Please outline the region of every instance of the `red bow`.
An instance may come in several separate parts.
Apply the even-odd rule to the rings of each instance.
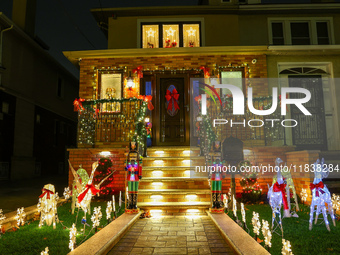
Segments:
[[[73,103],[74,107],[74,111],[79,111],[80,109],[80,111],[84,110],[84,106],[83,108],[82,103],[83,101],[84,103],[85,99],[78,98],[80,99],[75,99]]]
[[[203,70],[205,78],[209,78],[210,76],[210,72],[209,74],[210,68],[204,67],[206,66],[201,66],[200,69]]]
[[[324,187],[324,185],[322,181],[321,181],[317,184],[310,183],[310,187],[311,191],[314,189],[316,189],[316,197],[319,197],[319,192],[320,190],[321,194],[323,194],[326,192],[322,190]]]
[[[99,109],[95,109],[95,111],[93,115],[94,120],[95,119],[99,117],[99,114],[100,110]]]
[[[171,93],[168,89],[165,96],[165,97],[168,103],[168,107],[167,110],[170,111],[172,110],[172,103],[174,100],[174,106],[175,110],[179,110],[180,109],[177,102],[179,98],[179,94],[178,94],[176,89],[173,89],[173,90]]]
[[[81,203],[84,198],[89,190],[91,190],[91,192],[94,196],[95,195],[101,190],[95,188],[93,184],[88,184],[84,187],[86,188],[85,191],[82,192],[78,197],[78,203]]]
[[[287,209],[289,209],[288,204],[288,203],[285,190],[286,186],[286,184],[280,184],[277,182],[276,182],[273,187],[273,191],[276,192],[280,192],[282,193],[282,197],[285,211]]]
[[[47,199],[50,199],[50,194],[54,194],[55,193],[47,189],[44,188],[42,189],[43,193],[38,197],[41,198],[45,196],[47,193]]]
[[[137,77],[140,79],[141,78],[143,78],[143,73],[142,72],[143,66],[138,66],[137,68],[132,70],[132,71],[134,74],[137,73]]]
[[[141,99],[145,101],[146,102],[148,102],[148,108],[149,110],[153,110],[154,108],[153,104],[152,103],[152,96],[150,95],[142,96],[144,95],[140,95],[139,94],[138,99]]]

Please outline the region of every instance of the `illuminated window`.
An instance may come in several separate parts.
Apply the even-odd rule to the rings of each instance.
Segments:
[[[222,84],[230,84],[235,86],[239,88],[243,91],[243,81],[242,76],[243,72],[241,71],[222,71],[221,74]],[[222,88],[221,91],[221,95],[224,96],[232,94],[230,90],[225,88]]]
[[[169,23],[143,23],[141,26],[141,44],[142,48],[163,48],[186,47],[201,47],[201,27],[200,22],[193,22],[195,23],[187,22]]]
[[[183,24],[183,47],[199,47],[200,45],[199,25],[200,24]]]
[[[120,73],[110,73],[106,74],[101,74],[100,77],[100,93],[99,95],[100,99],[121,99],[122,97],[122,74]],[[121,106],[119,102],[106,102],[108,103],[103,103],[103,109],[101,109],[105,112],[120,112],[120,110]]]
[[[179,47],[180,42],[179,37],[179,25],[173,24],[169,25],[163,25],[163,48],[168,48]]]
[[[143,48],[159,48],[159,26],[157,25],[144,25],[142,26],[143,40]]]

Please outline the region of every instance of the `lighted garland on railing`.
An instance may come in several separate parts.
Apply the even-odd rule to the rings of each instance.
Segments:
[[[203,115],[202,117],[202,121],[200,123],[199,130],[200,144],[201,150],[204,154],[206,157],[210,151],[212,145],[216,138],[216,136],[212,128],[211,122],[208,116],[207,115]]]
[[[96,125],[96,120],[101,112],[97,106],[98,104],[111,103],[122,103],[127,102],[136,103],[135,107],[137,108],[137,102],[141,102],[141,106],[138,111],[137,115],[135,119],[135,132],[132,140],[138,142],[142,149],[144,145],[142,137],[147,133],[144,123],[144,120],[147,108],[149,103],[142,98],[124,98],[122,99],[99,99],[91,100],[77,99],[73,102],[75,111],[78,111],[79,126],[78,129],[79,130],[78,139],[79,144],[94,145],[94,141]],[[122,117],[125,115],[120,112],[116,112],[116,114]]]

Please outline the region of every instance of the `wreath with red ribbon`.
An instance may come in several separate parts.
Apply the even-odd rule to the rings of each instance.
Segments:
[[[180,108],[178,104],[178,100],[180,95],[178,93],[176,89],[175,88],[171,91],[168,89],[166,92],[165,99],[166,97],[167,103],[167,110],[170,115],[174,116],[176,113]]]

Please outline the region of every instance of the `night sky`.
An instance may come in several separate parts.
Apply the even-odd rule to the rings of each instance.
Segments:
[[[150,0],[146,1],[136,0],[126,0],[122,1],[106,0],[37,0],[36,29],[36,35],[42,39],[50,48],[49,52],[53,56],[72,73],[77,77],[79,76],[79,70],[68,61],[61,51],[94,50],[107,48],[107,39],[97,25],[95,20],[89,10],[94,8],[121,7],[153,6],[188,5],[197,5],[198,0]],[[12,15],[12,0],[0,0],[0,12],[2,12],[11,19]]]

